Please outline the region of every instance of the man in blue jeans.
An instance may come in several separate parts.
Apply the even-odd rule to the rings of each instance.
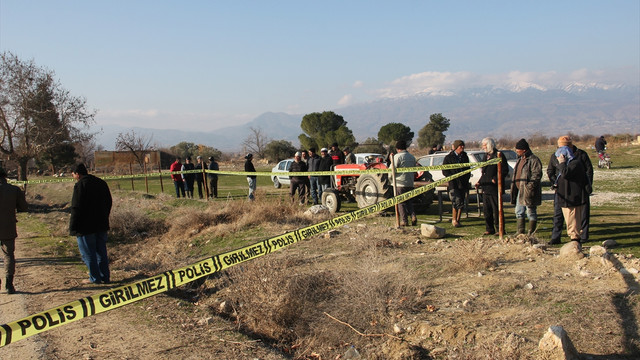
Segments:
[[[94,283],[98,284],[110,282],[110,271],[106,245],[109,226],[109,216],[112,205],[112,197],[107,183],[101,179],[89,174],[84,164],[78,164],[72,172],[73,177],[77,181],[74,187],[71,206],[71,213],[69,229],[72,236],[76,236],[79,249],[83,260],[89,270],[89,278],[81,282],[85,284]]]

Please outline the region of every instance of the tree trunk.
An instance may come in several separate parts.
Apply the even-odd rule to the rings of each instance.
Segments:
[[[19,157],[18,160],[18,181],[27,181],[28,163],[28,161],[31,159],[27,157]]]

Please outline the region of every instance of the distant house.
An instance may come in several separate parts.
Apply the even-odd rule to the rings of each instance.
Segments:
[[[94,154],[95,172],[107,173],[128,174],[132,172],[137,173],[149,172],[157,172],[160,168],[164,169],[168,169],[170,165],[175,159],[175,155],[162,151],[148,151],[140,152],[137,157],[131,151],[96,151]],[[142,160],[142,166],[140,163]]]

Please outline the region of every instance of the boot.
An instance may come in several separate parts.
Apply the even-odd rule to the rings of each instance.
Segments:
[[[458,214],[459,210],[455,208],[452,208],[452,226],[455,227],[459,227],[460,225],[457,219],[458,219]]]
[[[525,230],[525,219],[523,218],[518,218],[517,221],[517,230],[516,235],[524,234]]]
[[[463,209],[465,208],[460,208],[462,209],[458,209],[457,214],[457,221],[459,226],[461,226],[461,216],[463,212]]]
[[[529,223],[529,228],[528,235],[533,235],[535,233],[537,226],[537,221],[535,220],[530,220]]]

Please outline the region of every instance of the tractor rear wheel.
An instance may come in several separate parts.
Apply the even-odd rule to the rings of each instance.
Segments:
[[[322,192],[322,198],[321,200],[323,205],[327,207],[331,213],[335,213],[340,210],[341,206],[341,202],[340,197],[338,193],[335,189],[327,189]]]
[[[363,208],[387,199],[392,196],[392,189],[389,183],[387,174],[364,174],[359,177],[356,184],[356,191],[355,196],[359,208]]]

